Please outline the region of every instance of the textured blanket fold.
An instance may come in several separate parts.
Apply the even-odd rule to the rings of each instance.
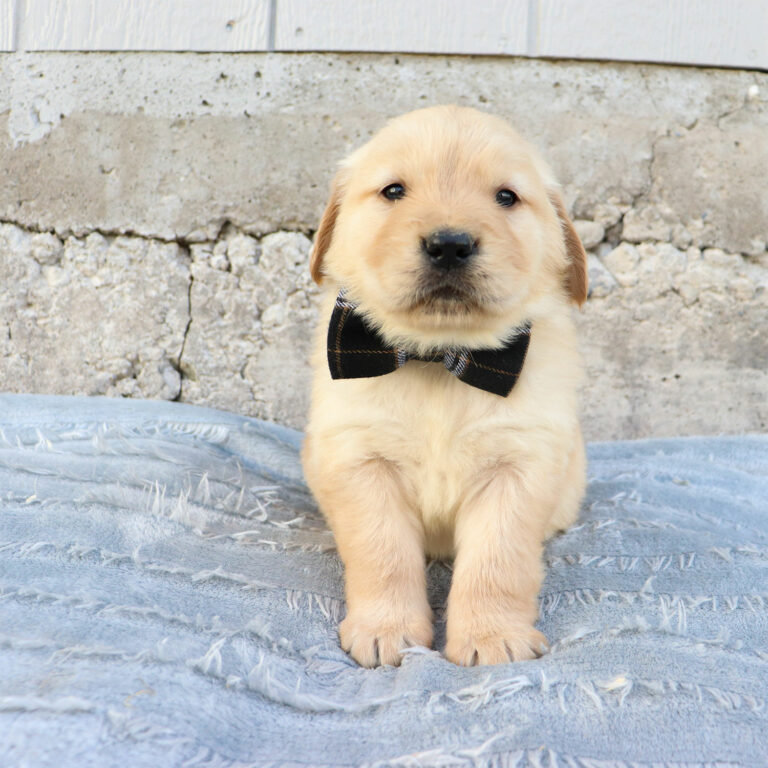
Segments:
[[[344,613],[342,571],[330,534],[302,482],[299,432],[221,412],[166,402],[0,395],[0,766],[234,768],[249,766],[546,766],[768,765],[768,437],[700,438],[595,444],[589,448],[589,488],[578,526],[548,543],[539,627],[553,643],[551,652],[538,660],[495,667],[456,668],[438,653],[444,634],[440,619],[450,582],[450,567],[436,562],[429,566],[430,598],[438,616],[437,650],[412,649],[400,668],[361,669],[338,648],[337,623]]]

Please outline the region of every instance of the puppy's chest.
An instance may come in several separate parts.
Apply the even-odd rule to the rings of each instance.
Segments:
[[[453,531],[456,512],[465,494],[468,481],[466,469],[468,460],[461,443],[460,430],[453,431],[449,423],[435,421],[422,411],[417,422],[409,427],[402,425],[397,439],[388,446],[389,458],[398,468],[403,480],[402,486],[410,496],[410,506],[420,518],[423,525],[428,553],[438,557],[450,556],[453,546]]]
[[[443,519],[452,517],[455,507],[459,504],[467,482],[467,469],[471,459],[465,453],[462,436],[462,430],[450,428],[449,424],[434,424],[432,429],[420,429],[418,443],[409,440],[410,458],[401,464],[403,471],[409,475],[409,487],[414,489],[416,503],[425,521]]]
[[[389,414],[382,428],[391,438],[385,448],[386,457],[399,467],[404,479],[404,486],[412,495],[411,502],[420,515],[427,531],[452,527],[456,511],[486,468],[497,460],[498,438],[497,430],[478,414],[462,390],[456,398],[452,392],[436,392],[432,390],[427,397],[413,399],[407,408],[402,409],[394,416]]]

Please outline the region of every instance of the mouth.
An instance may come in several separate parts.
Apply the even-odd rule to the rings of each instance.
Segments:
[[[431,314],[459,313],[464,314],[475,312],[480,308],[481,300],[475,289],[467,283],[466,279],[457,279],[447,276],[437,279],[431,276],[421,281],[414,293],[410,308]]]

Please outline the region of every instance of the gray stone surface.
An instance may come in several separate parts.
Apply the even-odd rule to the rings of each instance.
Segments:
[[[265,236],[260,242],[242,233],[229,232],[212,247],[206,245],[192,246],[191,320],[181,367],[184,377],[181,394],[182,400],[253,414],[283,423],[301,425],[308,406],[309,389],[308,360],[316,312],[313,300],[318,293],[308,271],[309,240],[301,233],[279,232]]]
[[[82,239],[70,237],[63,241],[49,234],[32,234],[13,225],[1,224],[0,229],[0,273],[5,277],[0,297],[0,314],[4,327],[0,331],[0,354],[3,389],[18,392],[99,394],[175,399],[180,393],[181,379],[178,369],[188,315],[189,259],[179,245],[123,236],[106,238],[95,232]]]
[[[588,434],[604,439],[629,435],[659,435],[755,432],[768,430],[768,269],[749,258],[715,249],[701,251],[693,246],[683,252],[666,243],[621,244],[601,261],[615,282],[596,270],[593,294],[579,318],[590,377],[585,392]]]
[[[335,163],[393,115],[428,104],[451,102],[474,106],[506,116],[544,151],[563,184],[564,195],[590,254],[591,298],[579,316],[589,377],[584,393],[586,434],[590,439],[765,430],[768,424],[768,194],[768,74],[637,65],[558,62],[496,58],[369,55],[63,54],[0,54],[0,268],[5,278],[0,294],[0,388],[12,391],[69,392],[183,399],[303,426],[310,380],[306,363],[317,294],[308,277],[307,255]]]

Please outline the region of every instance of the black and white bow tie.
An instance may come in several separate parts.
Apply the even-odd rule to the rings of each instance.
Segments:
[[[442,362],[449,372],[467,384],[506,398],[514,386],[523,367],[530,340],[531,327],[529,323],[516,329],[514,336],[502,347],[497,349],[478,349],[452,348],[440,351],[430,356],[418,356],[402,348],[389,346],[375,329],[371,328],[342,290],[337,297],[328,332],[327,349],[329,368],[333,379],[374,377],[391,373],[411,360],[430,362]]]

